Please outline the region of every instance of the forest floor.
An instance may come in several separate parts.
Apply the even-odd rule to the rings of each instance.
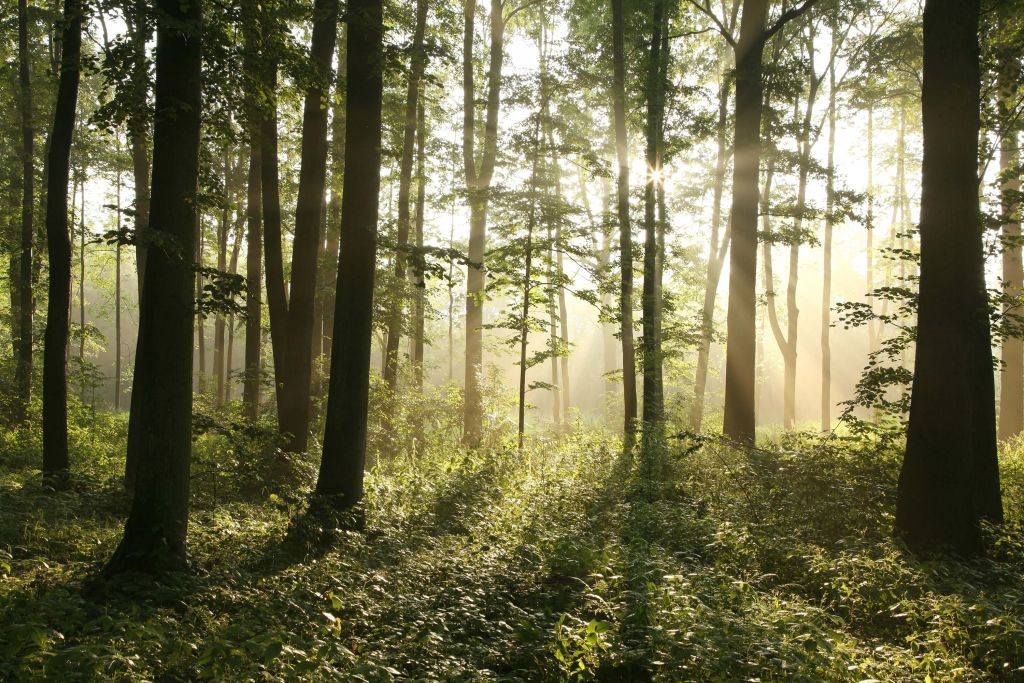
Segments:
[[[31,431],[6,433],[0,448],[0,680],[59,680],[646,681],[941,681],[1024,680],[1024,459],[1017,450],[1002,454],[1009,524],[994,533],[991,559],[968,563],[945,559],[917,560],[903,551],[890,532],[899,449],[805,436],[768,451],[739,451],[713,443],[674,442],[658,475],[639,476],[612,439],[582,427],[560,439],[536,439],[524,455],[499,447],[469,454],[439,443],[415,459],[404,453],[379,461],[368,478],[365,532],[337,532],[333,545],[316,554],[282,543],[308,489],[313,462],[292,463],[293,483],[270,493],[254,474],[258,464],[226,455],[243,437],[207,435],[196,440],[190,544],[193,571],[158,583],[134,577],[103,585],[95,576],[119,538],[128,502],[119,481],[125,425],[123,417],[102,416],[73,430],[75,476],[68,492],[43,490],[38,471],[39,444]]]

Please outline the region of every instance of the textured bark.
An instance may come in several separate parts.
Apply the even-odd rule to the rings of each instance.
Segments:
[[[898,486],[895,528],[912,549],[948,548],[967,555],[981,552],[980,519],[1002,520],[1002,512],[996,446],[994,386],[979,207],[978,146],[980,123],[979,0],[927,0],[924,11],[924,74],[922,97],[924,157],[922,166],[921,257],[918,329],[907,446]]]
[[[463,48],[463,87],[464,93],[463,154],[471,217],[468,256],[471,263],[467,270],[465,386],[463,441],[469,445],[477,445],[482,437],[483,425],[482,397],[479,381],[483,365],[483,309],[485,293],[485,280],[483,268],[486,245],[486,229],[489,194],[497,153],[499,112],[505,24],[502,12],[503,0],[491,0],[490,19],[490,46],[483,155],[478,163],[475,150],[476,136],[475,128],[476,116],[475,89],[473,67],[473,52],[476,0],[466,0]]]
[[[410,62],[410,72],[407,84],[402,152],[400,166],[396,251],[393,263],[395,288],[387,323],[385,358],[383,377],[390,391],[396,391],[398,382],[399,349],[402,324],[404,282],[407,276],[405,250],[408,245],[411,220],[411,191],[417,127],[417,115],[421,81],[426,62],[423,46],[428,6],[427,0],[417,0],[415,25]]]
[[[661,77],[662,46],[665,6],[664,0],[655,0],[652,4],[651,38],[647,69],[646,98],[646,176],[644,194],[645,219],[644,272],[642,304],[643,312],[643,415],[645,446],[649,447],[660,441],[659,433],[664,421],[662,373],[661,327],[657,269],[658,263],[657,186],[660,182],[660,122],[663,106],[663,81]]]
[[[367,426],[373,301],[380,185],[383,27],[382,0],[349,0],[348,10],[345,172],[341,214],[341,238],[331,372],[322,458],[316,489],[317,496],[331,498],[335,507],[350,508],[362,500]]]
[[[47,318],[44,340],[43,398],[43,476],[55,484],[62,484],[69,470],[67,413],[66,352],[68,340],[71,293],[71,252],[68,192],[71,144],[75,124],[80,74],[81,39],[83,8],[80,0],[65,0],[61,41],[60,74],[52,129],[49,142],[47,173],[46,229],[49,270]]]
[[[338,0],[315,0],[311,46],[311,57],[320,78],[306,90],[303,114],[301,161],[296,209],[291,272],[292,276],[286,318],[286,341],[282,356],[283,370],[277,377],[283,381],[283,402],[278,407],[280,432],[290,435],[284,448],[293,452],[304,452],[307,446],[309,429],[312,362],[311,356],[318,248],[326,179],[328,111],[323,105],[329,89],[331,66],[337,39]]]
[[[18,0],[19,108],[20,112],[22,140],[21,145],[22,179],[20,241],[16,272],[12,273],[12,298],[16,294],[16,307],[12,307],[16,317],[12,325],[13,335],[16,341],[15,347],[16,364],[15,377],[16,395],[14,420],[24,420],[31,393],[32,365],[32,344],[33,296],[32,277],[34,214],[34,131],[32,119],[32,93],[29,64],[27,0]]]
[[[725,390],[724,434],[733,440],[753,442],[755,434],[754,400],[756,371],[755,356],[757,216],[758,210],[758,182],[761,147],[760,132],[763,84],[762,58],[768,4],[766,0],[744,0],[739,40],[735,49],[736,67],[735,139],[729,295],[727,319],[727,348]]]
[[[624,451],[631,452],[635,442],[638,415],[636,379],[635,349],[633,327],[633,249],[629,199],[629,158],[625,108],[625,58],[623,4],[622,0],[612,0],[613,76],[612,93],[616,151],[618,164],[617,193],[617,213],[619,225],[620,267],[621,271],[620,296],[620,309],[624,410]]]
[[[191,383],[194,306],[190,262],[198,219],[195,201],[198,170],[201,93],[201,5],[198,0],[186,4],[173,0],[157,0],[158,17],[156,59],[156,116],[154,130],[154,161],[150,227],[174,241],[179,249],[176,254],[162,249],[149,252],[140,311],[140,351],[137,355],[133,390],[146,394],[147,401],[134,404],[130,420],[136,424],[138,439],[131,447],[138,449],[133,499],[123,538],[104,571],[107,576],[132,571],[151,573],[182,569],[186,566],[186,533],[188,520],[192,393]]]

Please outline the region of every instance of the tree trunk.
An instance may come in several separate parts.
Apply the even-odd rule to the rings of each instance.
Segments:
[[[541,114],[537,114],[534,129],[534,143],[530,184],[530,208],[527,223],[527,230],[525,250],[525,277],[523,291],[522,323],[519,330],[520,344],[518,398],[518,452],[522,454],[524,445],[527,381],[528,344],[530,328],[529,319],[532,288],[533,264],[533,238],[536,225],[537,191],[540,149],[540,128]]]
[[[224,403],[229,403],[232,399],[232,375],[236,325],[235,315],[231,313],[227,322],[227,338],[225,354],[225,376]],[[237,275],[243,233],[246,227],[246,214],[239,208],[236,212],[234,232],[234,242],[231,249],[231,254],[228,264],[228,272],[232,275]],[[240,178],[241,157],[239,161],[236,177]],[[236,198],[240,207],[241,205],[240,198]]]
[[[196,341],[198,353],[198,360],[197,389],[200,394],[206,394],[206,381],[207,377],[206,354],[205,317],[200,315],[197,320],[196,329]],[[198,219],[195,225],[196,233],[195,242],[195,263],[201,269],[204,264],[204,242],[201,223]],[[195,274],[195,300],[198,301],[202,297],[203,277],[199,272]]]
[[[17,292],[16,320],[12,323],[12,331],[16,341],[16,368],[15,373],[16,397],[14,418],[18,421],[24,420],[31,395],[33,337],[32,332],[33,307],[32,266],[33,253],[34,185],[34,132],[32,118],[32,94],[29,63],[27,1],[18,0],[18,13],[19,105],[22,131],[21,157],[22,163],[22,186],[20,242],[16,273],[12,273],[12,293]]]
[[[75,123],[80,75],[81,35],[83,20],[83,8],[80,0],[64,0],[64,6],[60,74],[48,153],[47,174],[46,231],[49,268],[47,318],[44,341],[43,400],[43,476],[55,485],[63,485],[69,468],[68,447],[66,366],[71,294],[71,246],[69,230],[68,189],[71,144]]]
[[[115,248],[115,361],[114,384],[114,409],[116,413],[120,411],[121,390],[122,330],[121,318],[122,296],[121,278],[122,264],[122,248],[119,241]],[[121,197],[122,179],[120,169],[116,177],[116,229],[120,233],[122,223],[121,212]],[[120,143],[118,143],[118,152],[120,152]]]
[[[247,239],[246,274],[248,293],[246,304],[245,349],[245,378],[243,386],[243,403],[245,416],[252,421],[259,415],[261,387],[262,343],[262,287],[262,239],[261,154],[258,128],[252,125],[249,159],[247,202]]]
[[[306,90],[303,116],[300,175],[296,208],[292,263],[292,278],[286,317],[286,344],[282,354],[283,372],[277,376],[283,380],[283,403],[278,407],[280,432],[289,435],[285,448],[292,452],[304,452],[307,446],[310,416],[312,327],[321,214],[324,201],[326,177],[328,116],[326,107],[322,106],[328,92],[327,83],[337,39],[338,0],[315,0],[311,55],[320,80]]]
[[[86,232],[87,228],[85,220],[85,189],[86,179],[84,173],[80,184],[79,235],[79,264],[80,276],[78,282],[79,324],[79,360],[84,362],[86,336],[85,317],[85,291],[86,269],[85,262]],[[84,387],[81,388],[83,393],[81,397],[84,402]]]
[[[826,176],[826,209],[824,225],[823,252],[823,276],[821,322],[821,428],[824,433],[830,431],[832,423],[831,373],[831,348],[830,341],[832,290],[832,253],[835,203],[835,163],[834,159],[836,130],[836,88],[835,67],[833,62],[829,67],[828,146]]]
[[[348,11],[345,172],[341,216],[341,238],[331,372],[322,458],[316,489],[317,496],[333,498],[334,507],[350,508],[362,500],[368,409],[369,377],[380,182],[383,38],[382,0],[349,0]]]
[[[872,297],[875,288],[874,283],[874,143],[874,106],[869,105],[868,112],[867,149],[866,228],[866,285],[868,297]],[[880,323],[870,319],[867,326],[868,340],[868,353],[872,355],[878,348],[878,339],[880,331]]]
[[[418,104],[417,120],[417,188],[416,205],[415,244],[421,254],[424,244],[425,206],[426,186],[427,182],[425,145],[426,135],[426,120],[425,105],[421,98]],[[425,310],[426,304],[426,283],[423,270],[415,272],[414,311],[412,358],[417,391],[422,392],[424,381]]]
[[[467,270],[465,392],[464,409],[464,442],[471,446],[479,445],[483,430],[482,396],[479,381],[483,366],[483,340],[482,336],[485,281],[483,266],[486,247],[486,226],[490,187],[497,155],[498,125],[505,25],[502,14],[503,0],[491,0],[490,20],[491,26],[491,38],[483,156],[478,164],[475,152],[475,137],[476,103],[475,99],[473,53],[476,0],[466,0],[463,48],[463,84],[464,96],[463,151],[466,180],[471,214],[468,256],[470,263]]]
[[[158,18],[156,64],[156,116],[154,130],[154,162],[150,227],[176,241],[180,251],[175,255],[159,248],[149,253],[140,312],[140,354],[137,354],[133,391],[145,394],[148,400],[134,404],[130,421],[138,423],[135,489],[124,536],[103,572],[108,576],[133,571],[154,573],[186,567],[186,534],[188,517],[192,395],[191,385],[193,309],[192,274],[188,258],[192,253],[198,219],[195,201],[198,171],[201,94],[201,2],[184,4],[174,0],[157,0]]]
[[[637,407],[635,352],[633,329],[633,249],[629,199],[629,157],[625,109],[625,62],[623,0],[611,0],[612,9],[613,57],[613,77],[612,94],[615,125],[615,140],[618,164],[617,199],[617,209],[620,237],[620,265],[621,271],[620,304],[623,385],[624,397],[624,452],[631,452],[635,443],[638,416]]]
[[[1019,171],[1020,158],[1017,129],[1012,120],[1013,99],[1016,86],[1012,62],[1001,64],[999,103],[999,119],[1005,122],[1000,148],[999,165],[1002,182],[1003,245],[1002,274],[1004,291],[1011,296],[1020,296],[1024,282],[1024,269],[1021,252],[1021,223],[1018,203],[1021,186]],[[1024,339],[1007,336],[1002,339],[1001,359],[1003,363],[999,410],[998,437],[1002,442],[1024,432]],[[1003,312],[1020,315],[1020,311],[1005,305]]]
[[[922,94],[924,156],[922,165],[921,262],[918,329],[907,446],[897,489],[896,529],[912,549],[944,547],[965,555],[981,552],[980,519],[1001,521],[1002,514],[996,446],[994,388],[979,206],[978,147],[980,123],[979,0],[927,0],[924,10],[924,76]]]
[[[278,120],[276,100],[272,95],[261,118],[261,176],[262,224],[264,236],[265,288],[269,318],[275,392],[279,426],[283,429],[282,411],[286,398],[283,392],[283,377],[285,372],[284,345],[287,328],[288,302],[285,287],[282,246],[278,146]],[[262,77],[265,92],[273,94],[277,92],[277,61],[265,65]],[[267,45],[266,50],[276,49],[276,45]]]
[[[345,150],[345,111],[342,105],[341,87],[336,90],[332,106],[331,135],[331,194],[329,203],[324,263],[324,272],[320,281],[324,287],[323,362],[325,370],[329,372],[331,365],[332,338],[334,325],[335,297],[339,251],[340,227],[340,213]],[[344,24],[339,29],[337,50],[338,54],[338,83],[341,84],[346,70],[346,30]],[[320,387],[321,396],[326,387],[322,381]]]
[[[410,200],[416,137],[418,101],[420,94],[420,85],[426,61],[423,45],[428,6],[427,0],[417,0],[415,25],[410,63],[410,72],[407,84],[403,141],[400,171],[396,249],[394,261],[394,277],[395,289],[387,323],[385,361],[382,375],[391,393],[397,391],[399,352],[402,322],[404,282],[407,276],[405,250],[408,244],[411,217]]]
[[[229,232],[229,218],[231,177],[230,159],[226,144],[222,160],[223,189],[225,193],[221,200],[221,211],[217,234],[217,269],[223,273],[227,270],[227,256]],[[225,400],[226,378],[225,364],[226,322],[225,317],[221,314],[216,314],[214,325],[213,371],[216,386],[215,405],[223,406]]]
[[[725,388],[724,434],[735,441],[752,442],[755,436],[754,390],[755,386],[756,257],[757,245],[758,180],[761,148],[760,139],[763,81],[762,61],[768,4],[766,0],[744,0],[739,41],[735,49],[736,66],[735,142],[729,296],[727,320],[727,350]]]
[[[134,221],[137,238],[136,260],[139,300],[141,301],[141,290],[144,280],[147,250],[150,207],[150,184],[149,173],[150,163],[148,145],[148,85],[150,81],[148,62],[146,56],[146,45],[151,36],[151,26],[148,3],[144,0],[134,0],[134,11],[128,16],[132,45],[132,107],[128,122],[128,135],[130,140],[135,198],[135,212]]]

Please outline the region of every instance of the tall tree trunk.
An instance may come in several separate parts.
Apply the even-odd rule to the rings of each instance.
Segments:
[[[283,353],[283,404],[278,407],[280,433],[290,435],[285,449],[297,453],[306,451],[309,429],[312,362],[311,355],[317,260],[322,208],[324,201],[326,177],[328,110],[323,105],[329,89],[331,66],[337,39],[338,0],[314,0],[311,56],[319,79],[307,89],[304,103],[301,150],[301,162],[295,218],[292,264],[292,276],[287,312],[286,343]]]
[[[261,387],[262,345],[262,232],[261,159],[259,130],[257,124],[250,128],[252,139],[250,143],[246,210],[247,218],[247,235],[246,276],[248,292],[246,306],[245,345],[245,377],[243,385],[243,410],[247,419],[254,420],[259,414]]]
[[[498,125],[505,25],[502,0],[491,0],[490,17],[490,49],[483,156],[478,164],[475,151],[476,134],[475,130],[476,110],[473,52],[476,0],[466,0],[463,42],[463,88],[464,92],[463,155],[471,215],[468,255],[470,263],[467,269],[465,386],[464,415],[464,442],[472,446],[477,445],[482,437],[483,427],[482,396],[479,381],[483,366],[483,309],[485,293],[485,277],[482,269],[486,247],[486,226],[490,187],[497,155]]]
[[[288,301],[285,286],[283,261],[277,125],[278,119],[276,98],[272,95],[277,93],[277,63],[275,59],[263,65],[264,71],[262,78],[264,90],[271,95],[261,118],[261,185],[263,241],[265,264],[265,290],[269,319],[275,393],[279,424],[283,429],[282,412],[286,397],[283,392],[283,377],[285,372],[284,345],[287,329]],[[267,50],[277,49],[276,42],[265,46]]]
[[[618,165],[617,194],[617,209],[619,232],[621,280],[620,287],[620,306],[624,408],[624,452],[631,452],[635,444],[638,414],[636,380],[635,351],[633,328],[633,248],[629,198],[629,156],[625,109],[625,60],[623,0],[611,0],[612,9],[613,59],[613,77],[612,92],[616,150]]]
[[[994,386],[979,207],[978,146],[980,123],[979,0],[927,0],[924,10],[924,76],[922,94],[924,156],[922,165],[921,262],[918,328],[907,445],[898,487],[895,527],[912,549],[947,547],[965,555],[981,552],[980,519],[1002,520],[1002,513],[996,445]]]
[[[657,269],[658,253],[656,191],[660,182],[659,149],[660,118],[662,113],[663,83],[661,76],[661,59],[663,20],[665,11],[664,0],[655,0],[652,4],[652,27],[646,89],[646,162],[647,166],[644,195],[645,217],[644,273],[642,302],[643,312],[643,418],[646,449],[660,441],[660,430],[663,426],[664,417],[660,321],[658,316]]]
[[[868,106],[867,132],[867,154],[866,221],[866,283],[867,293],[870,298],[874,290],[874,226],[874,108],[872,104]],[[874,353],[878,348],[878,340],[880,323],[870,319],[867,326],[868,340],[868,354]]]
[[[233,386],[232,375],[236,325],[236,320],[234,314],[230,314],[227,323],[227,340],[225,354],[225,376],[224,403],[228,403],[232,400]],[[234,242],[231,248],[231,254],[228,264],[228,272],[232,275],[238,275],[238,263],[241,249],[242,237],[245,231],[247,216],[240,208],[236,212],[234,231]],[[236,178],[242,178],[238,167]],[[236,198],[239,207],[241,206],[241,198]],[[241,167],[241,157],[237,166]]]
[[[120,412],[122,360],[122,326],[121,322],[122,294],[121,280],[122,262],[122,247],[119,241],[115,247],[115,361],[114,384],[114,412]],[[121,196],[122,182],[122,177],[119,169],[116,176],[116,229],[120,233],[122,222]],[[120,152],[120,143],[118,143],[118,152]]]
[[[534,145],[532,157],[530,186],[529,191],[530,206],[527,224],[526,244],[524,249],[525,265],[525,274],[522,304],[522,319],[519,331],[519,343],[520,347],[518,387],[518,452],[522,454],[524,446],[528,359],[528,347],[530,327],[530,307],[532,290],[534,233],[536,227],[537,193],[540,149],[540,124],[542,115],[538,111],[534,127]]]
[[[761,147],[760,135],[763,83],[762,61],[768,4],[766,0],[744,0],[739,40],[735,49],[736,69],[735,140],[729,296],[727,320],[727,350],[725,388],[724,434],[733,440],[752,442],[755,436],[754,392],[755,386],[756,257],[757,243],[758,182]]]
[[[84,362],[86,336],[85,317],[85,283],[86,277],[85,254],[86,241],[85,237],[87,229],[85,218],[85,187],[86,179],[84,173],[80,185],[79,234],[79,266],[80,276],[78,280],[79,326],[79,360]],[[83,394],[81,398],[84,400],[84,387],[82,387]]]
[[[835,160],[836,116],[836,86],[835,67],[833,62],[829,67],[828,146],[826,176],[826,211],[824,221],[823,256],[823,275],[821,321],[821,428],[824,433],[830,431],[832,423],[831,374],[831,349],[830,338],[832,295],[832,254],[835,202]]]
[[[71,145],[75,122],[80,77],[81,35],[83,20],[83,8],[80,0],[64,0],[63,28],[61,42],[60,74],[49,145],[47,169],[46,231],[49,268],[47,319],[44,337],[43,404],[43,476],[57,486],[63,484],[69,468],[67,414],[66,351],[68,340],[71,293],[71,251],[68,196]]]
[[[331,134],[331,171],[330,182],[331,194],[329,203],[324,263],[324,271],[321,280],[325,292],[324,297],[323,347],[324,361],[324,368],[329,371],[331,364],[332,337],[334,326],[335,297],[339,251],[340,227],[340,213],[345,150],[345,113],[341,88],[336,90],[332,103]],[[338,54],[338,81],[339,87],[344,81],[343,77],[346,71],[346,30],[344,24],[339,29],[337,50]],[[321,396],[326,387],[322,381],[320,386]]]
[[[425,310],[426,304],[426,284],[424,272],[420,268],[414,275],[414,302],[412,360],[414,367],[414,374],[417,391],[422,392],[424,381]],[[417,189],[416,204],[415,245],[421,254],[424,244],[425,202],[427,181],[425,144],[426,138],[426,114],[422,96],[418,104],[417,120]]]
[[[351,508],[362,500],[367,425],[373,301],[380,185],[383,36],[382,0],[349,0],[348,9],[345,175],[341,213],[341,240],[330,382],[322,458],[316,489],[317,496],[333,498],[334,507]]]
[[[176,254],[160,249],[149,252],[140,313],[140,354],[137,354],[133,391],[141,391],[149,400],[134,405],[130,421],[138,423],[137,462],[132,503],[123,538],[103,572],[108,576],[131,571],[154,573],[186,567],[186,534],[188,518],[192,395],[191,387],[193,310],[192,273],[187,257],[192,254],[198,218],[195,200],[198,170],[201,99],[201,4],[198,0],[186,4],[173,0],[157,0],[158,18],[156,58],[156,116],[154,130],[154,162],[150,227],[174,240],[181,250]]]
[[[206,394],[207,367],[206,359],[205,317],[200,315],[197,320],[196,329],[196,342],[198,353],[198,360],[197,389],[200,394]],[[204,243],[201,220],[197,219],[196,223],[195,252],[195,263],[201,269],[204,264]],[[202,297],[203,277],[198,271],[195,276],[195,298],[197,302]]]
[[[999,165],[1002,182],[1003,245],[1002,274],[1004,291],[1011,296],[1020,296],[1024,282],[1024,269],[1021,252],[1021,225],[1018,199],[1021,188],[1019,169],[1020,157],[1017,127],[1012,120],[1013,98],[1016,86],[1012,62],[1001,64],[999,103],[999,119],[1005,122],[1000,148]],[[1003,363],[999,410],[998,436],[1001,441],[1009,439],[1024,431],[1024,339],[1006,336],[1002,339],[1001,359]],[[1004,313],[1021,313],[1010,306],[1004,306]]]
[[[230,177],[232,173],[227,145],[224,146],[222,161],[222,170],[224,195],[221,199],[221,211],[218,224],[217,237],[217,269],[223,273],[227,270],[227,257],[229,230],[230,190],[232,182]],[[226,322],[225,317],[221,314],[216,314],[214,325],[213,371],[216,389],[215,402],[218,406],[223,405],[225,398],[226,379],[225,364]]]
[[[722,217],[722,203],[728,154],[727,147],[728,105],[730,88],[728,76],[723,70],[720,77],[718,117],[716,132],[717,149],[712,202],[711,235],[701,321],[701,336],[695,373],[694,395],[690,416],[690,428],[697,433],[702,428],[711,343],[714,335],[714,311],[721,274],[730,240],[731,220],[726,225],[725,235],[720,237]]]
[[[559,373],[558,356],[560,349],[558,330],[558,319],[556,311],[556,292],[558,285],[555,280],[555,245],[552,222],[549,216],[547,222],[547,234],[548,248],[547,261],[548,299],[547,303],[548,311],[548,343],[550,354],[552,420],[556,429],[560,430],[562,425],[561,398],[559,383]]]
[[[426,62],[426,55],[423,48],[428,6],[427,0],[417,0],[415,25],[410,62],[410,71],[407,84],[403,141],[400,171],[396,249],[394,261],[394,274],[395,290],[387,322],[385,359],[383,377],[391,393],[397,391],[399,350],[402,322],[404,283],[407,277],[405,250],[408,244],[411,217],[410,202],[416,135],[418,102],[420,95],[420,85]]]
[[[16,319],[12,327],[16,341],[16,360],[15,383],[16,387],[15,420],[24,421],[31,394],[32,364],[32,346],[33,294],[32,279],[34,199],[34,131],[32,119],[32,95],[28,43],[27,0],[18,0],[18,13],[19,106],[22,132],[21,152],[22,168],[22,184],[20,242],[16,273],[12,274],[12,293],[17,292]]]
[[[150,80],[146,46],[152,34],[149,4],[144,0],[133,0],[133,11],[127,17],[131,34],[132,54],[132,102],[131,113],[128,119],[128,134],[130,142],[135,199],[134,225],[138,238],[136,248],[136,260],[139,301],[144,278],[147,250],[150,207],[150,167],[148,135],[148,93]]]

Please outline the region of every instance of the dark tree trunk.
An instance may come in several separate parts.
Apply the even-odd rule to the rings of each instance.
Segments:
[[[980,123],[979,0],[927,0],[924,10],[924,76],[922,92],[923,138],[920,286],[917,343],[906,452],[898,486],[896,529],[913,549],[948,548],[965,555],[981,552],[980,519],[1002,520],[1002,511],[996,447],[993,372],[979,207],[978,146]]]
[[[222,272],[226,272],[228,257],[229,220],[231,177],[230,158],[228,150],[225,146],[222,162],[222,170],[224,195],[221,199],[221,215],[218,223],[217,240],[217,269]],[[226,320],[224,315],[219,314],[215,317],[214,326],[213,369],[216,390],[215,399],[216,406],[223,405],[225,400],[226,378]]]
[[[83,8],[80,0],[65,0],[64,7],[60,74],[48,153],[47,176],[46,228],[49,269],[47,320],[44,338],[43,403],[43,476],[57,485],[65,480],[69,468],[67,415],[66,352],[68,342],[71,290],[71,246],[69,228],[68,188],[71,144],[75,123],[80,75],[81,33],[83,21]]]
[[[403,142],[400,171],[396,249],[394,261],[394,274],[395,290],[387,323],[385,358],[383,377],[391,393],[397,391],[399,352],[402,322],[403,285],[406,278],[406,260],[404,251],[408,244],[411,217],[410,202],[416,135],[418,102],[420,95],[420,85],[426,62],[423,46],[428,7],[427,0],[416,0],[416,18],[410,62],[410,73],[407,85]]]
[[[188,520],[192,393],[191,381],[194,305],[189,257],[193,252],[197,221],[195,198],[198,169],[201,93],[201,4],[198,0],[186,4],[173,0],[157,0],[156,97],[153,180],[150,227],[176,243],[176,254],[162,249],[149,252],[140,311],[140,354],[137,354],[133,390],[147,395],[147,401],[134,404],[130,420],[137,423],[137,465],[132,503],[123,538],[103,572],[108,576],[133,571],[154,573],[186,567],[186,533]]]
[[[470,262],[467,271],[464,427],[464,442],[471,446],[479,443],[483,430],[482,396],[479,381],[483,366],[483,309],[485,293],[485,277],[482,268],[486,247],[486,226],[490,187],[497,155],[498,125],[505,25],[502,0],[491,0],[491,38],[483,156],[478,166],[475,152],[476,102],[475,97],[473,52],[476,0],[467,0],[465,11],[463,58],[464,117],[463,126],[463,155],[471,215],[468,255]]]
[[[415,282],[412,358],[416,388],[422,393],[424,377],[425,315],[426,299],[426,287],[425,276],[422,269],[413,274]],[[417,120],[417,189],[416,204],[415,245],[421,252],[424,244],[425,202],[427,178],[425,149],[426,133],[425,127],[426,123],[425,105],[422,96],[418,104]]]
[[[625,108],[625,61],[623,0],[612,0],[613,66],[613,80],[612,91],[615,137],[618,165],[617,196],[617,209],[620,237],[620,264],[621,272],[620,305],[623,383],[624,395],[624,451],[631,452],[635,443],[638,416],[634,336],[633,329],[633,249],[629,199],[629,158]]]
[[[146,55],[146,45],[152,35],[148,4],[145,0],[134,0],[134,11],[129,18],[133,50],[132,55],[132,112],[128,122],[128,133],[130,141],[135,197],[135,230],[139,237],[136,248],[136,260],[139,297],[141,302],[141,290],[144,280],[148,238],[146,234],[149,224],[150,202],[150,163],[148,145],[148,92],[150,80],[149,65]]]
[[[768,5],[767,0],[744,0],[739,40],[736,47],[736,96],[734,166],[729,295],[727,321],[727,348],[725,390],[724,434],[735,441],[753,442],[755,434],[755,409],[756,266],[758,209],[758,184],[761,147],[760,133],[763,85],[762,61]]]
[[[22,132],[21,156],[22,162],[22,187],[20,244],[16,273],[12,273],[12,288],[17,294],[16,319],[11,328],[16,341],[16,384],[15,420],[24,420],[31,393],[32,365],[32,344],[33,294],[32,279],[34,196],[34,132],[32,120],[32,94],[29,65],[27,0],[18,0],[18,48],[20,97],[19,102]]]
[[[286,319],[286,344],[282,354],[283,370],[278,376],[283,382],[283,402],[278,408],[280,433],[290,435],[285,447],[292,452],[306,451],[309,431],[312,360],[311,356],[318,248],[326,179],[328,111],[323,105],[329,89],[331,66],[337,38],[338,0],[315,0],[311,49],[312,61],[317,71],[318,81],[306,90],[303,115],[300,171],[296,209],[292,261],[292,277]]]
[[[284,344],[287,331],[288,302],[285,287],[282,246],[278,148],[277,109],[276,97],[271,96],[261,119],[261,184],[265,270],[265,289],[269,318],[276,402],[279,421],[279,426],[283,429],[282,411],[286,398],[283,392],[283,379],[285,371],[284,354]],[[263,86],[266,92],[273,94],[277,91],[277,61],[264,65]],[[270,44],[267,49],[276,49],[276,45]]]
[[[651,33],[646,90],[646,152],[647,172],[644,195],[645,215],[644,275],[642,303],[643,313],[643,418],[646,450],[660,441],[659,432],[664,420],[662,377],[661,336],[659,312],[658,273],[658,236],[656,195],[660,178],[660,120],[663,104],[663,81],[661,77],[662,41],[665,8],[663,0],[653,0]]]
[[[322,459],[316,489],[316,495],[331,498],[335,507],[350,508],[362,500],[367,426],[372,320],[380,184],[383,32],[382,0],[349,0],[348,11],[345,173],[341,215],[341,238],[331,371]]]
[[[331,137],[331,175],[330,180],[331,194],[328,209],[327,229],[322,284],[324,291],[323,362],[325,370],[329,372],[331,365],[332,340],[334,324],[334,313],[336,305],[336,288],[340,233],[340,213],[345,150],[345,113],[340,86],[332,104]],[[343,83],[347,67],[346,28],[342,24],[338,37],[338,83]],[[325,383],[321,382],[320,390],[322,394],[325,389]]]

